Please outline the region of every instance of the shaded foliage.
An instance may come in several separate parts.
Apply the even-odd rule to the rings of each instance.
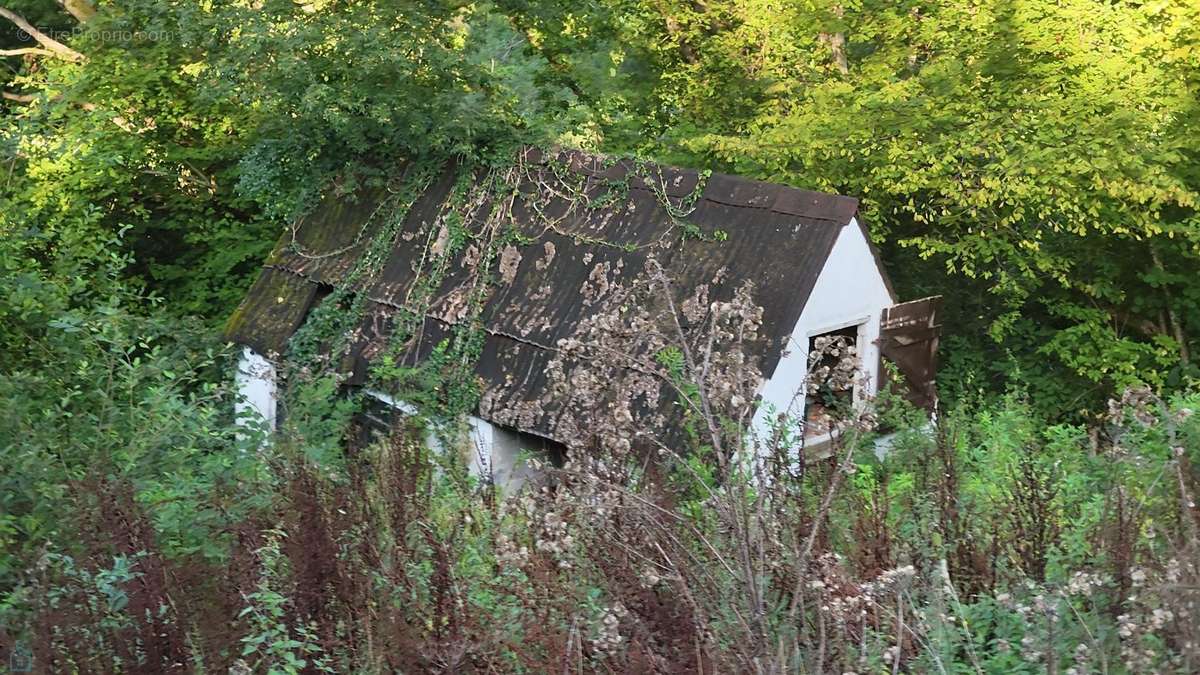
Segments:
[[[1095,410],[1106,396],[1138,381],[1176,388],[1193,380],[1198,293],[1191,272],[1197,263],[1197,77],[1196,8],[1181,0],[1153,3],[933,3],[654,2],[445,4],[400,2],[157,3],[130,0],[106,4],[82,26],[41,6],[17,7],[87,57],[81,63],[41,56],[10,56],[6,87],[31,101],[5,103],[3,119],[8,175],[0,224],[24,243],[12,260],[66,280],[82,276],[96,255],[133,255],[129,277],[170,300],[171,311],[219,318],[230,309],[279,229],[326,195],[385,180],[402,161],[465,155],[488,162],[504,161],[516,144],[555,142],[628,153],[861,196],[876,238],[885,244],[893,274],[908,294],[943,293],[957,338],[947,341],[947,394],[1003,390],[1011,378],[1037,390],[1034,399],[1057,416]],[[33,44],[8,36],[11,47]]]

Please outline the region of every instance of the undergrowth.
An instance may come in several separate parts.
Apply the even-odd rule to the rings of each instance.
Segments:
[[[390,432],[373,438],[357,427],[353,398],[333,414],[316,403],[289,411],[294,423],[266,450],[254,451],[259,440],[224,431],[231,394],[194,379],[222,353],[191,349],[114,311],[65,326],[55,400],[20,401],[19,373],[0,389],[13,416],[6,421],[2,643],[27,646],[44,672],[1060,672],[1065,673],[1194,672],[1198,666],[1196,494],[1200,430],[1196,395],[1162,401],[1147,390],[1129,391],[1097,428],[1043,425],[1020,397],[955,408],[930,427],[918,413],[889,413],[895,434],[885,455],[876,452],[877,433],[848,423],[835,446],[798,463],[794,455],[767,481],[745,462],[713,463],[707,442],[576,458],[523,490],[508,494],[471,477],[454,457],[431,453],[420,418],[398,418]],[[39,473],[18,469],[36,457],[48,468]],[[126,398],[140,404],[117,409],[110,402]],[[317,440],[338,445],[313,452]],[[79,423],[104,433],[84,435]]]

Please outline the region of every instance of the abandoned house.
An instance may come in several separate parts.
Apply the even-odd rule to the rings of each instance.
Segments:
[[[388,389],[376,375],[381,364],[408,369],[431,363],[476,389],[467,412],[471,469],[502,483],[520,479],[519,452],[551,447],[571,449],[653,435],[668,438],[684,412],[671,372],[699,380],[711,403],[758,434],[778,433],[778,419],[795,419],[804,443],[818,445],[835,433],[823,413],[838,400],[863,406],[879,389],[884,356],[896,362],[912,401],[932,406],[937,298],[899,305],[852,198],[738,178],[580,153],[529,149],[509,169],[485,171],[447,167],[382,188],[330,198],[285,234],[227,327],[226,336],[243,347],[238,376],[242,418],[253,414],[272,426],[287,412],[278,408],[276,379],[309,325],[342,323],[336,333],[317,338],[324,361],[342,373],[345,387],[361,387],[383,406],[409,411],[403,391]],[[813,384],[813,375],[833,370],[813,349],[832,344],[853,355],[857,368],[854,378]]]

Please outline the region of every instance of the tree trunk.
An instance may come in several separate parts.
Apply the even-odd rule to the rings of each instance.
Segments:
[[[1168,286],[1164,282],[1163,293],[1166,306],[1166,313],[1173,336],[1179,346],[1180,361],[1185,366],[1190,363],[1190,354],[1185,333],[1173,306],[1173,298]],[[1165,272],[1165,268],[1156,246],[1150,245],[1152,261],[1158,270]]]

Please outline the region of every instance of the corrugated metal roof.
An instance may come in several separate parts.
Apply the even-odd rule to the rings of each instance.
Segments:
[[[233,341],[249,346],[262,355],[281,353],[288,339],[300,325],[317,292],[318,286],[288,271],[269,268],[264,269],[237,310],[230,318],[226,326],[226,336]]]
[[[360,381],[367,361],[379,353],[398,307],[424,312],[424,319],[403,357],[406,363],[418,363],[464,319],[467,293],[483,290],[482,322],[487,336],[476,369],[485,393],[480,413],[484,418],[565,442],[556,410],[562,403],[548,400],[548,373],[582,367],[557,351],[560,341],[580,337],[583,324],[625,299],[631,286],[647,277],[650,257],[662,265],[671,280],[677,306],[703,286],[710,302],[728,300],[746,281],[752,284],[752,301],[763,309],[759,337],[749,356],[765,378],[771,375],[839,232],[858,210],[855,199],[718,174],[710,176],[686,221],[703,232],[724,231],[723,242],[684,237],[662,202],[663,195],[677,202],[690,196],[703,178],[696,171],[607,159],[574,151],[525,151],[508,226],[516,230],[522,243],[503,246],[486,284],[479,246],[468,248],[451,261],[427,309],[413,306],[420,270],[440,230],[444,207],[458,177],[456,168],[448,167],[410,208],[379,275],[355,281],[372,302],[351,355]],[[316,295],[300,291],[306,286],[343,284],[379,228],[381,219],[370,217],[390,199],[386,189],[327,201],[284,237],[227,329],[227,337],[262,351],[279,351],[285,334],[294,331]],[[554,193],[568,173],[597,204],[589,205]],[[486,202],[466,217],[466,225],[482,238],[480,214],[491,210]],[[647,414],[671,402],[666,395],[658,402],[643,401],[638,407]],[[287,311],[279,306],[281,275],[294,276],[285,284]],[[614,181],[629,188],[611,200]]]

